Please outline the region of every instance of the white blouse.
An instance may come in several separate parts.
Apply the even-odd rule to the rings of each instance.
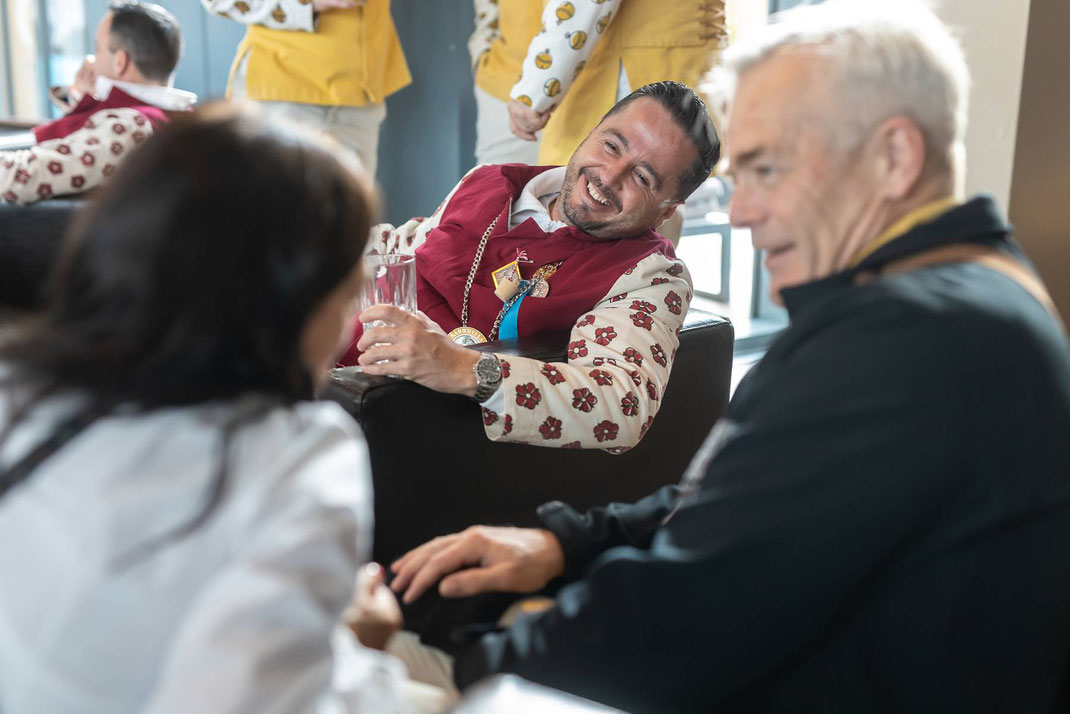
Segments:
[[[339,620],[353,593],[355,574],[370,554],[372,498],[366,449],[353,420],[334,403],[303,403],[291,408],[277,407],[236,432],[228,451],[226,492],[210,519],[187,536],[167,538],[201,512],[219,461],[222,425],[237,406],[217,404],[106,418],[88,428],[0,500],[0,711],[9,714],[27,712],[120,714],[124,712],[391,712],[403,710],[400,692],[405,670],[399,661],[360,646]],[[0,446],[0,470],[47,437],[72,407],[72,401],[53,399],[40,406]],[[0,429],[10,420],[10,404],[0,399]],[[164,541],[144,552],[137,549],[160,538]]]

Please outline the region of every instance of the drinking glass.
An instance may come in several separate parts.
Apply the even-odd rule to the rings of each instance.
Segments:
[[[416,275],[415,256],[399,254],[365,255],[363,262],[365,277],[361,294],[361,311],[376,304],[389,304],[411,313],[416,313]],[[373,327],[387,325],[386,321],[377,321],[362,324],[365,331]]]

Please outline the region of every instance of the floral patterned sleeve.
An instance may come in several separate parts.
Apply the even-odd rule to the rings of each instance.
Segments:
[[[682,262],[654,253],[620,277],[603,300],[579,318],[572,332],[565,363],[546,363],[532,359],[501,355],[505,404],[504,414],[483,408],[484,429],[490,439],[564,448],[600,448],[619,453],[636,445],[645,434],[658,411],[678,347],[678,335],[693,294],[690,274]]]
[[[511,90],[510,96],[539,112],[545,112],[560,103],[608,27],[623,0],[551,0],[546,6],[543,15],[543,30],[533,38],[523,64],[521,77]]]
[[[415,217],[398,226],[387,223],[377,224],[371,228],[368,242],[364,254],[384,254],[395,253],[411,255],[426,239],[428,233],[438,224],[440,216],[437,212],[430,217]]]
[[[311,0],[201,0],[202,5],[208,12],[232,19],[246,25],[262,25],[272,29],[313,32],[315,28],[313,8]]]
[[[25,204],[52,197],[79,193],[97,186],[113,173],[127,152],[145,140],[152,132],[152,124],[133,108],[103,110],[92,115],[80,129],[65,137],[46,141],[26,150],[0,152],[0,201]]]
[[[488,51],[495,40],[500,36],[499,21],[498,0],[473,0],[475,15],[475,29],[468,42],[468,48],[474,73],[478,65],[480,58]]]

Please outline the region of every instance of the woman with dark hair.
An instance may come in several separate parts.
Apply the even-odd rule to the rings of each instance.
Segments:
[[[346,154],[296,131],[271,127],[242,111],[218,105],[160,131],[128,159],[69,234],[44,314],[9,331],[0,347],[0,681],[2,712],[393,711],[404,708],[401,664],[360,644],[340,622],[353,597],[355,575],[370,553],[371,498],[366,451],[353,420],[333,403],[311,402],[315,385],[332,362],[361,280],[358,267],[373,212],[371,188],[345,161]]]

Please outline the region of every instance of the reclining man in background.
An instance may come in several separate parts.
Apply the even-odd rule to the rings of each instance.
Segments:
[[[87,59],[67,95],[73,104],[66,116],[33,129],[35,144],[27,149],[0,152],[0,202],[30,203],[48,197],[80,193],[96,186],[113,173],[126,152],[144,141],[156,125],[168,121],[168,112],[189,110],[197,96],[170,86],[182,49],[181,31],[176,19],[159,5],[133,2],[115,2],[100,22],[95,39],[96,56]]]
[[[736,186],[730,211],[733,224],[750,229],[755,248],[766,252],[774,296],[788,309],[792,322],[742,384],[682,481],[633,505],[614,505],[581,515],[562,503],[545,504],[538,513],[545,529],[477,528],[429,542],[395,562],[393,587],[411,601],[435,583],[446,598],[488,591],[533,592],[562,576],[556,606],[483,638],[457,655],[453,675],[462,687],[494,672],[508,672],[634,711],[1049,712],[1067,678],[1070,643],[1070,346],[1048,297],[991,198],[959,199],[969,77],[961,50],[941,22],[918,1],[879,4],[835,0],[795,12],[726,55],[735,90],[725,137]]]
[[[415,252],[418,277],[417,303],[424,317],[377,305],[359,316],[365,324],[380,319],[395,326],[369,329],[342,362],[359,362],[367,373],[406,376],[432,389],[474,397],[482,403],[486,433],[490,439],[569,448],[629,448],[637,443],[649,428],[669,378],[680,329],[692,295],[690,275],[667,241],[654,231],[708,177],[719,156],[719,142],[704,104],[692,90],[676,82],[661,82],[638,89],[615,106],[574,153],[567,167],[485,166],[469,172],[429,220],[415,219],[395,230],[387,226],[372,236],[378,252]],[[465,345],[497,339],[572,329],[566,364],[469,351]]]

